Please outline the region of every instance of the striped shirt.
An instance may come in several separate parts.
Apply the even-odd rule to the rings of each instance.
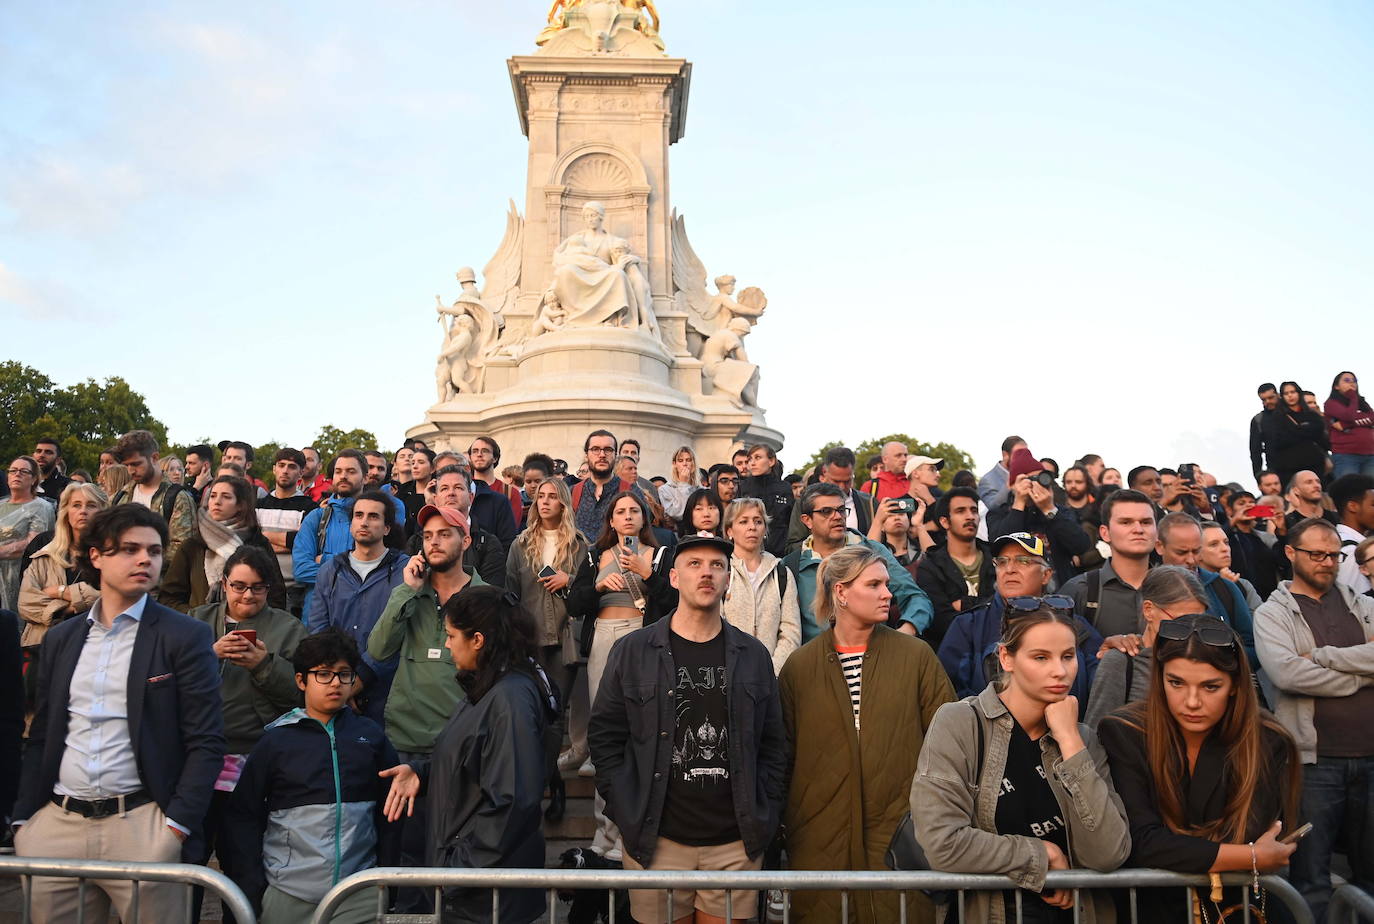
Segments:
[[[856,731],[860,729],[861,684],[863,661],[867,647],[849,647],[835,646],[850,695]]]

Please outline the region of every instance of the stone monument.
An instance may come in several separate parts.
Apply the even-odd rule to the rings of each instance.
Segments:
[[[500,441],[509,460],[540,449],[579,463],[581,445],[589,430],[602,426],[642,441],[641,472],[668,474],[670,454],[681,444],[692,444],[701,459],[728,459],[734,446],[759,442],[781,448],[782,435],[768,428],[758,401],[759,369],[748,360],[742,341],[764,313],[768,299],[756,286],[735,293],[735,276],[717,276],[712,296],[705,267],[688,242],[685,220],[671,208],[668,149],[683,136],[692,64],[666,55],[653,0],[555,0],[535,53],[508,60],[521,128],[530,141],[524,215],[511,203],[502,244],[483,271],[481,289],[472,268],[459,269],[460,295],[448,306],[436,295],[443,334],[436,371],[437,401],[408,436],[424,438],[431,447],[465,449],[472,437],[485,432]]]

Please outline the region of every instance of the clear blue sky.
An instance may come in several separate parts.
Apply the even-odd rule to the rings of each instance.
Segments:
[[[763,370],[761,400],[796,460],[830,438],[856,441],[895,429],[964,446],[986,467],[1009,431],[1062,462],[1091,450],[1119,467],[1195,460],[1227,479],[1246,476],[1245,435],[1259,380],[1293,378],[1324,397],[1337,370],[1363,372],[1374,393],[1371,310],[1374,288],[1374,5],[1364,2],[945,3],[659,0],[669,52],[694,61],[687,133],[673,151],[673,194],[708,270],[766,289],[771,309],[747,343]],[[0,357],[26,361],[61,382],[120,374],[141,392],[178,441],[201,436],[304,443],[322,423],[371,429],[391,447],[433,401],[434,293],[456,297],[455,269],[487,262],[502,237],[506,199],[523,204],[525,156],[504,59],[532,51],[547,1],[211,3],[0,4]]]

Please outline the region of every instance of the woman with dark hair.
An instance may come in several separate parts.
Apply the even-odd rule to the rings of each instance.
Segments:
[[[1270,468],[1278,474],[1285,489],[1294,475],[1303,470],[1314,471],[1320,478],[1325,476],[1327,453],[1331,445],[1322,416],[1307,408],[1301,387],[1294,381],[1286,381],[1281,384],[1279,406],[1261,413],[1261,431],[1267,451]]]
[[[717,493],[710,489],[697,489],[690,494],[685,502],[683,512],[678,524],[678,535],[681,537],[706,533],[721,538],[724,518],[724,505]]]
[[[589,702],[594,704],[611,647],[622,637],[657,620],[676,606],[676,595],[667,576],[672,564],[649,527],[647,507],[637,494],[627,491],[617,494],[608,507],[601,534],[579,567],[566,607],[571,616],[584,616],[580,650],[587,656]],[[598,828],[591,848],[603,857],[620,860],[619,831],[604,813],[604,802],[598,793],[594,800]],[[593,776],[594,769],[588,760],[579,770],[580,775]]]
[[[271,546],[258,525],[255,506],[257,490],[246,479],[231,475],[222,475],[213,479],[205,488],[202,507],[198,511],[198,529],[179,548],[169,564],[158,593],[159,602],[185,613],[198,606],[218,600],[226,561],[239,548],[245,545],[255,546],[267,552],[272,560],[271,572],[262,576],[270,586],[268,601],[271,606],[284,610],[289,606],[282,576]]]
[[[1106,757],[1090,728],[1078,722],[1078,702],[1069,692],[1078,669],[1077,634],[1072,615],[1044,605],[1031,612],[1014,614],[1005,621],[998,656],[1005,680],[989,684],[978,696],[941,706],[927,732],[909,798],[916,836],[932,869],[962,873],[1006,874],[1025,892],[973,892],[964,897],[964,921],[998,924],[1009,921],[1095,924],[1115,920],[1113,901],[1108,892],[1080,891],[1081,908],[1073,909],[1075,892],[1061,889],[1044,892],[1046,871],[1084,867],[1106,873],[1121,866],[1130,851],[1130,837],[1123,803],[1114,791]],[[946,920],[949,906],[943,906],[939,920]]]
[[[452,597],[443,606],[446,640],[464,696],[436,740],[432,757],[382,771],[393,782],[384,807],[389,821],[412,812],[415,798],[425,790],[429,804],[428,866],[443,868],[542,868],[545,856],[541,803],[545,781],[544,732],[556,712],[556,700],[535,668],[536,631],[512,595],[496,587],[469,586]],[[440,913],[443,923],[498,921],[502,924],[528,924],[543,912],[543,893],[537,889],[501,890],[499,918],[492,918],[492,891],[483,889],[446,889]]]
[[[1224,622],[1202,613],[1161,622],[1158,627],[1148,695],[1103,719],[1099,731],[1130,821],[1132,866],[1157,868],[1193,874],[1239,871],[1257,875],[1284,867],[1296,846],[1278,841],[1282,833],[1296,830],[1302,770],[1293,740],[1273,716],[1260,708],[1248,664],[1238,636]],[[1140,894],[1141,920],[1166,920],[1182,903],[1176,891],[1145,890]],[[1194,896],[1194,906],[1205,921],[1216,922],[1241,896],[1229,891],[1218,903],[1200,889]]]
[[[26,547],[40,534],[55,528],[55,506],[37,494],[41,478],[39,465],[32,456],[19,455],[10,462],[6,475],[9,496],[0,498],[0,609],[16,610]]]
[[[1334,378],[1330,395],[1324,405],[1325,418],[1330,428],[1333,469],[1333,478],[1338,478],[1346,474],[1357,473],[1374,476],[1374,411],[1359,392],[1357,378],[1353,372],[1343,370]]]

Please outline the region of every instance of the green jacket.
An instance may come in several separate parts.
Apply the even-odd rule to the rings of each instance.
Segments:
[[[172,489],[172,482],[164,475],[150,500],[150,509],[166,518],[170,538],[165,548],[162,567],[165,574],[181,545],[193,535],[197,534],[197,507],[194,496],[188,490],[179,489],[172,503],[170,517],[165,516],[165,498],[168,490]],[[135,484],[131,483],[111,498],[111,506],[133,502]]]
[[[386,734],[398,751],[428,754],[433,751],[435,740],[448,721],[462,697],[451,655],[445,646],[446,637],[437,594],[427,580],[418,592],[403,582],[393,589],[384,610],[369,634],[367,648],[372,658],[382,662],[400,654],[400,660],[385,707]],[[467,586],[479,586],[485,584],[475,572]]]
[[[224,728],[228,753],[247,755],[261,736],[266,726],[301,703],[301,693],[296,684],[292,657],[299,642],[308,635],[301,621],[288,612],[268,606],[254,618],[236,624],[236,628],[255,630],[268,651],[267,658],[255,669],[251,670],[226,661],[219,661],[224,718]],[[221,601],[193,608],[189,615],[210,626],[213,638],[217,640],[226,633],[225,602]]]

